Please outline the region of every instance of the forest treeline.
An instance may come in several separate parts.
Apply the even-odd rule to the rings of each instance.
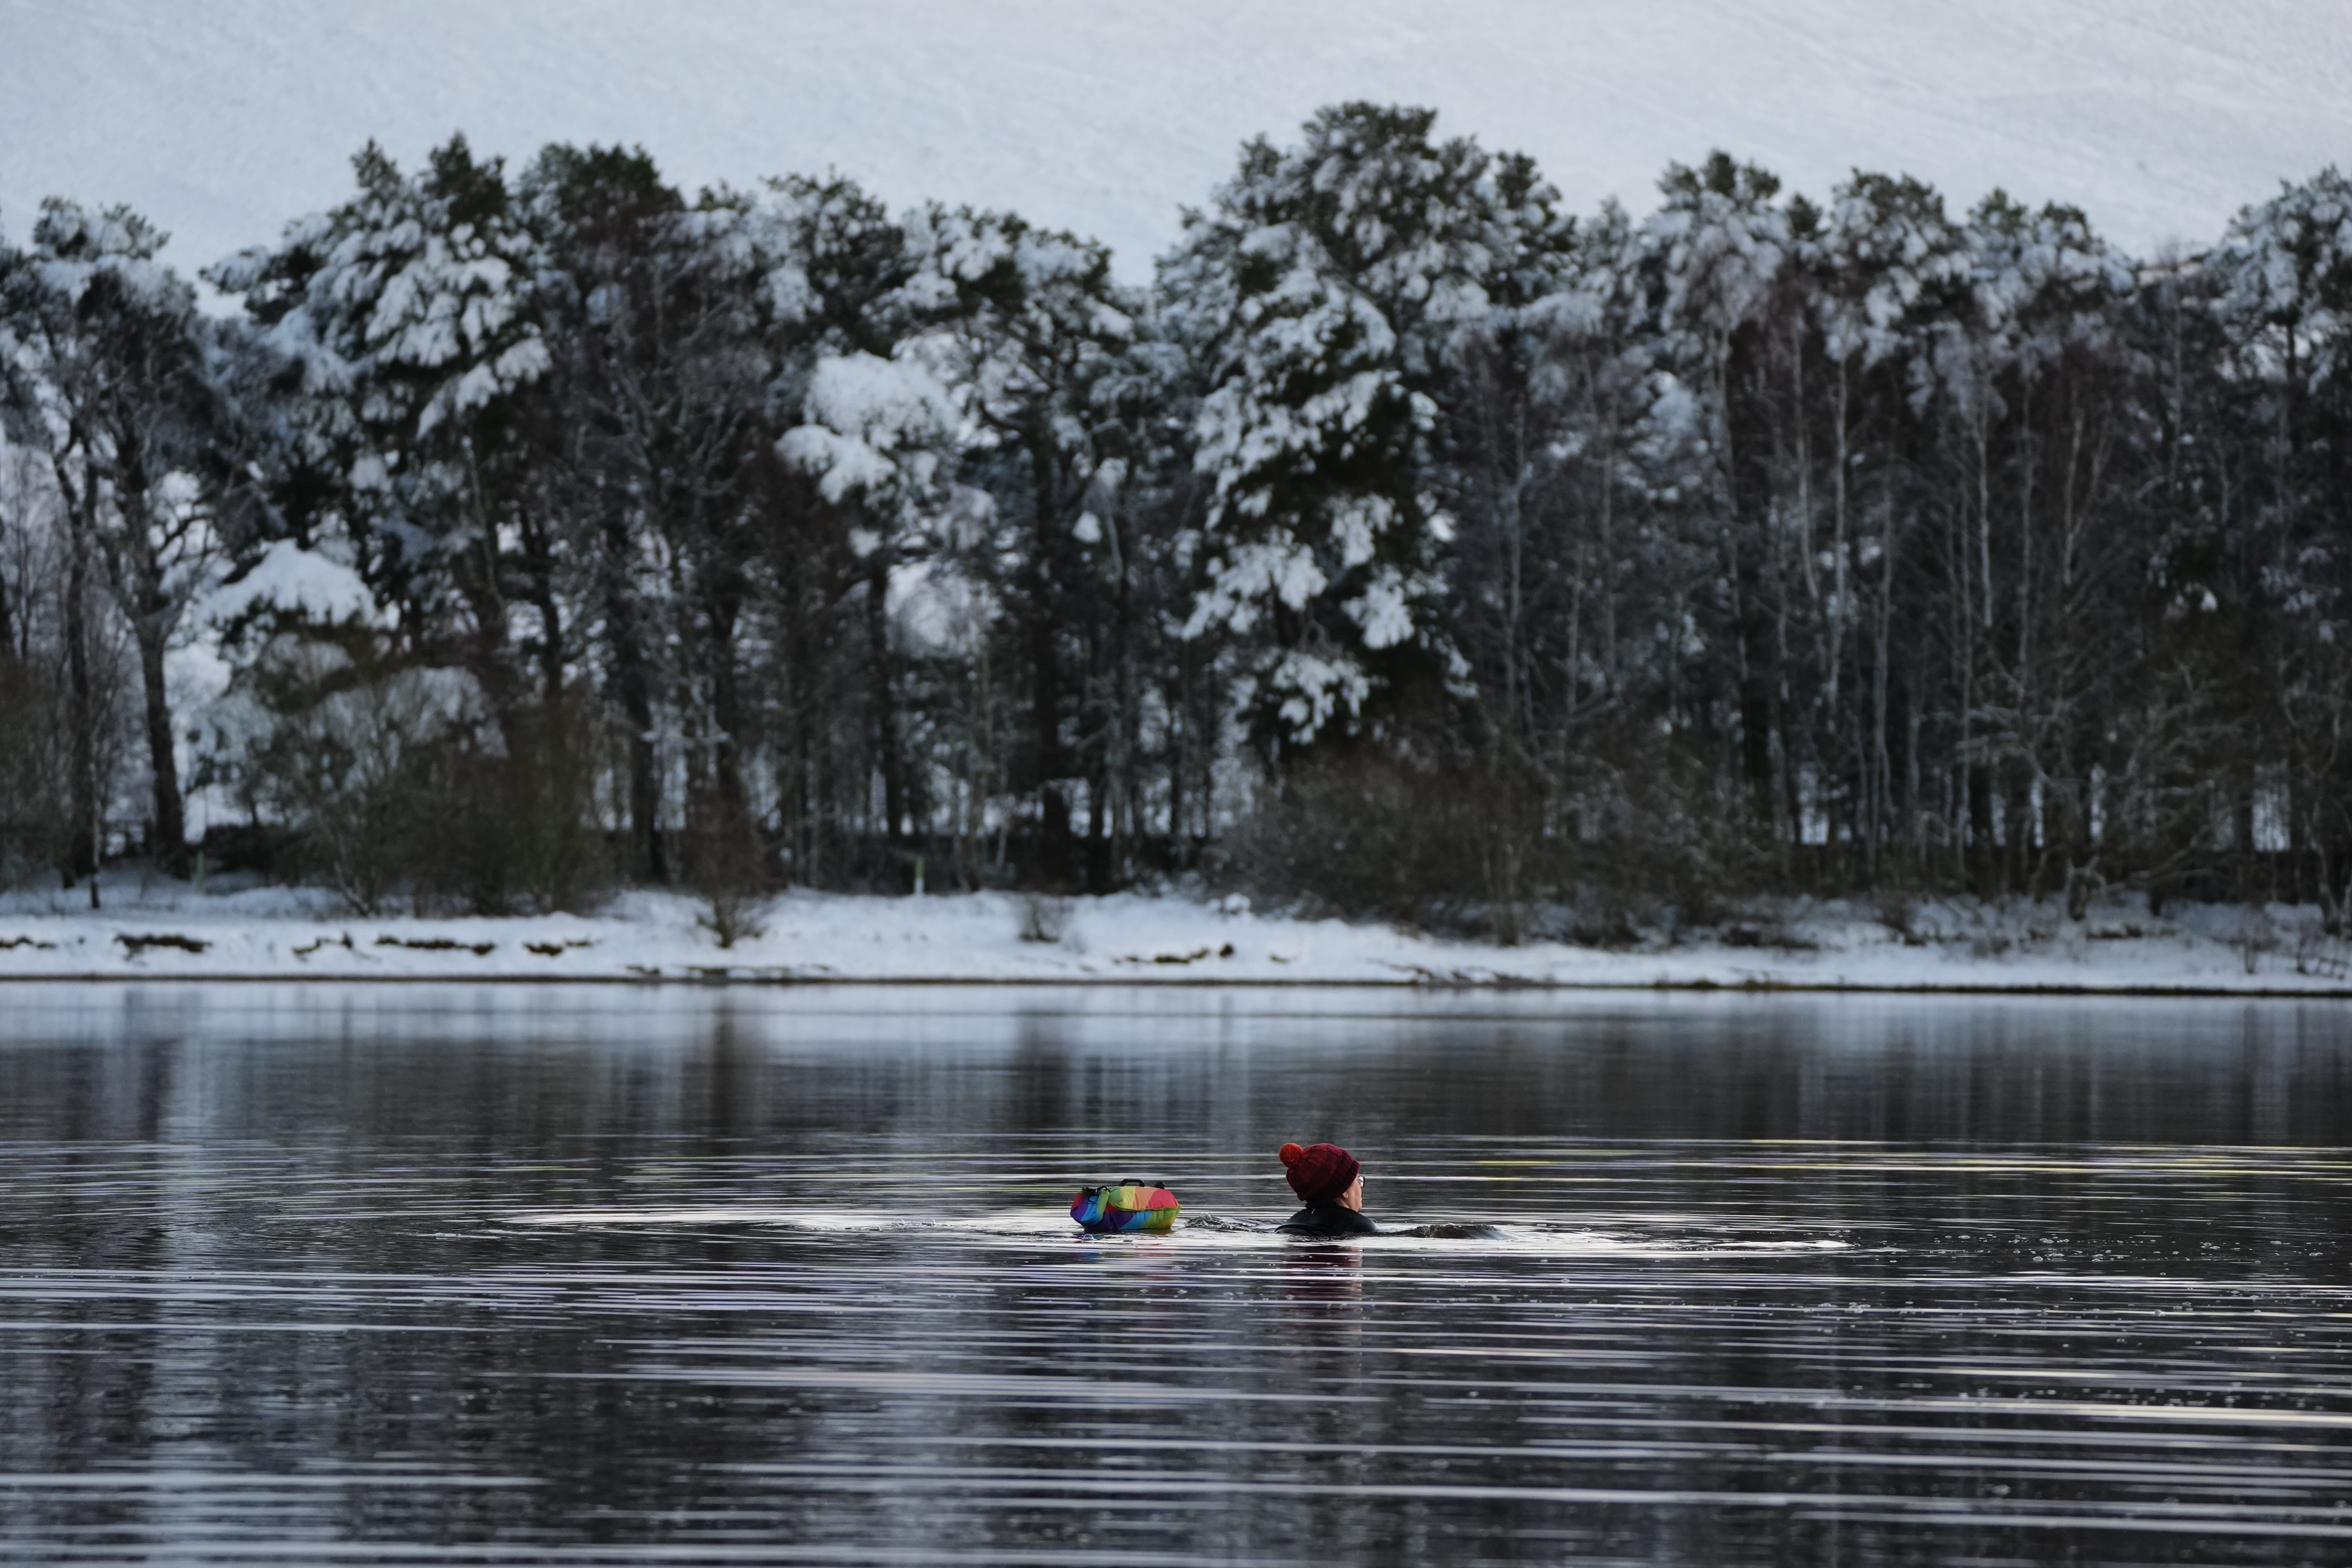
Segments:
[[[1656,211],[1568,214],[1529,160],[1435,136],[1431,112],[1353,103],[1319,112],[1293,145],[1254,141],[1143,288],[1120,283],[1103,246],[1002,213],[935,205],[896,214],[845,179],[796,177],[686,195],[641,151],[551,146],[517,172],[454,139],[412,172],[366,149],[347,202],[205,272],[209,309],[138,215],[52,200],[0,266],[0,874],[81,880],[109,855],[146,854],[170,872],[255,864],[335,887],[356,907],[561,908],[646,882],[735,898],[778,887],[1114,889],[1197,871],[1215,885],[1517,936],[1554,925],[1598,937],[1670,907],[1689,921],[1752,891],[2022,894],[2314,899],[2340,925],[2352,871],[2352,647],[2347,645],[2352,185],[2332,170],[2246,209],[2205,252],[2127,258],[2073,210],[1990,195],[1962,216],[1916,180],[1859,173],[1818,203],[1722,154],[1665,174]]]

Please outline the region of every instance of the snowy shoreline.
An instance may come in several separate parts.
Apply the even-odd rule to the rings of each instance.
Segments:
[[[682,895],[625,893],[597,915],[481,917],[352,916],[323,891],[274,888],[199,893],[181,884],[114,873],[97,912],[78,907],[82,892],[0,894],[0,981],[236,980],[585,982],[649,984],[948,984],[1639,989],[2352,996],[2352,945],[2324,936],[2310,908],[2175,905],[2157,918],[2137,899],[2101,904],[2077,923],[2053,906],[1929,900],[1895,918],[1853,901],[1797,900],[1677,940],[1655,931],[1622,949],[1537,941],[1511,948],[1368,923],[1255,913],[1243,902],[1129,894],[1061,901],[1045,911],[1059,940],[1024,938],[1037,912],[1019,895],[980,892],[911,899],[796,892],[774,899],[760,915],[761,931],[723,951],[697,921],[702,907]]]

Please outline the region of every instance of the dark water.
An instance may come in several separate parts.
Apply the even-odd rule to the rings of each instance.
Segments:
[[[101,1563],[1702,1563],[2352,1562],[2352,1012],[2326,1005],[910,990],[774,991],[0,987],[0,1560]],[[1255,1228],[1287,1211],[1273,1148],[1323,1137],[1365,1157],[1370,1212],[1387,1223],[1496,1222],[1497,1237],[1299,1245]],[[1168,1237],[1089,1243],[1056,1215],[1078,1184],[1133,1175],[1172,1183],[1194,1222]]]

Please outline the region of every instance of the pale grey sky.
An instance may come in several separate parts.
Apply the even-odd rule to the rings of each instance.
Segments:
[[[1182,6],[1133,0],[860,0],[853,5],[755,0],[377,0],[369,5],[262,0],[0,0],[0,225],[17,237],[42,195],[134,203],[178,236],[169,254],[184,267],[205,263],[343,195],[351,153],[373,136],[406,163],[455,130],[520,162],[549,140],[641,142],[685,184],[838,166],[899,204],[931,197],[1013,209],[1111,241],[1131,279],[1175,236],[1180,204],[1202,202],[1249,133],[1288,135],[1317,105],[1352,97],[1434,105],[1445,129],[1532,153],[1579,210],[1613,194],[1644,210],[1663,164],[1725,145],[1818,195],[1855,163],[1931,178],[1962,209],[1996,183],[2026,200],[2070,199],[2128,247],[2212,237],[2236,206],[2352,153],[2352,6],[2338,0],[1969,0],[1903,5],[1878,0],[1188,0]]]

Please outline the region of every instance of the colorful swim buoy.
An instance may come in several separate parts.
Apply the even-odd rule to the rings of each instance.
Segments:
[[[1095,1234],[1162,1233],[1171,1229],[1181,1208],[1176,1195],[1164,1186],[1136,1181],[1087,1188],[1078,1193],[1070,1209],[1071,1216],[1084,1230]]]

